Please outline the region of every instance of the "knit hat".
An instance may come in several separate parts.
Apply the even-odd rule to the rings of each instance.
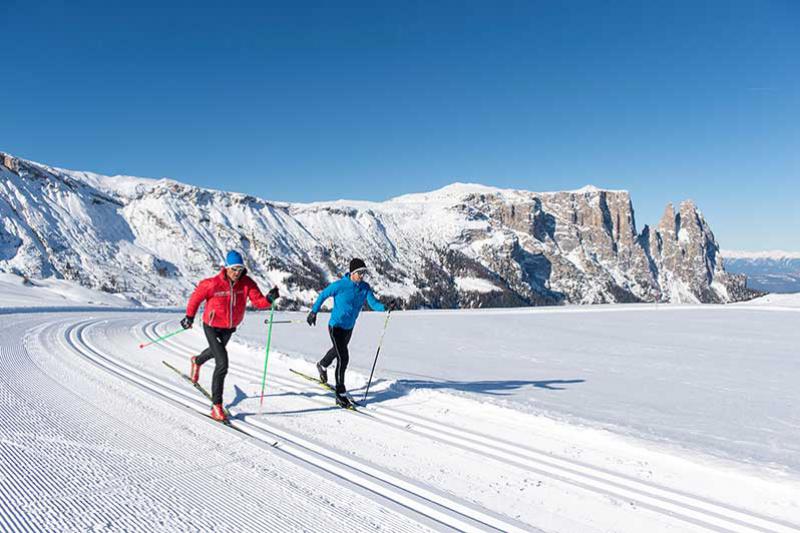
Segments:
[[[244,262],[241,254],[234,250],[230,250],[227,254],[225,260],[225,267],[228,268],[238,266],[244,267]]]
[[[366,269],[366,267],[365,263],[362,259],[358,258],[355,258],[350,261],[349,266],[349,271],[350,273],[354,272],[359,269]]]

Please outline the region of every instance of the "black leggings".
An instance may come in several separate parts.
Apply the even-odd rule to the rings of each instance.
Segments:
[[[333,345],[320,362],[321,366],[327,368],[333,361],[335,357],[337,364],[335,375],[335,387],[336,393],[342,395],[346,392],[345,381],[345,373],[349,360],[349,355],[348,346],[352,333],[353,329],[344,329],[336,327],[329,327],[329,334]]]
[[[236,328],[231,329],[217,328],[212,327],[204,323],[203,328],[209,345],[196,359],[197,364],[201,365],[213,357],[215,361],[215,368],[212,381],[212,404],[221,404],[225,377],[228,370],[228,357],[226,346]]]

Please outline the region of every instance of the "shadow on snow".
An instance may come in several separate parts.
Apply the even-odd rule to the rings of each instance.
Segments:
[[[393,381],[388,388],[372,392],[367,399],[367,403],[371,404],[399,398],[417,390],[450,390],[495,396],[507,396],[518,390],[530,387],[553,391],[567,390],[567,385],[584,383],[585,379],[557,380],[506,380],[466,381],[407,379]],[[330,397],[333,403],[333,394],[322,392],[289,392],[273,393],[265,393],[265,399],[281,396],[303,396],[309,398]],[[288,415],[340,409],[333,404],[331,407],[326,407],[286,411],[264,411],[263,414],[276,415]],[[236,395],[232,402],[227,404],[228,409],[234,407],[246,399],[260,398],[260,394],[249,395],[235,384],[234,388]],[[361,401],[363,397],[363,386],[350,391],[354,398]],[[388,380],[381,379],[373,382],[372,389],[379,389],[381,384]],[[241,415],[254,415],[259,413],[241,413]]]
[[[376,392],[368,397],[367,401],[371,403],[394,399],[408,394],[414,390],[452,390],[471,393],[484,394],[495,396],[506,396],[517,390],[529,387],[539,388],[552,391],[568,390],[565,385],[584,383],[585,379],[559,380],[501,380],[479,381],[453,381],[447,380],[443,381],[408,379],[395,380],[387,389]],[[373,387],[378,387],[387,380],[379,380],[373,383]]]

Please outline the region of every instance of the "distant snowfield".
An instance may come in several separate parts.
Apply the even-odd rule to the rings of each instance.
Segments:
[[[0,308],[19,307],[66,306],[81,305],[115,307],[134,307],[140,305],[136,301],[118,294],[111,294],[89,289],[68,281],[55,279],[37,280],[29,280],[17,275],[5,273],[0,273]]]
[[[791,294],[769,294],[759,298],[747,302],[743,302],[735,305],[749,307],[753,306],[770,307],[800,308],[800,293],[793,293]]]
[[[339,410],[326,390],[289,372],[289,367],[312,373],[312,363],[329,347],[323,314],[316,329],[303,324],[275,324],[263,407],[260,401],[267,313],[250,313],[230,345],[231,366],[224,395],[239,433],[207,419],[207,400],[161,363],[163,359],[185,371],[189,357],[205,346],[198,327],[145,350],[138,343],[178,329],[179,312],[85,309],[68,312],[7,312],[0,324],[0,399],[0,531],[539,531],[798,531],[800,527],[800,419],[798,310],[789,299],[733,306],[606,306],[570,308],[398,312],[391,316],[364,414]],[[365,312],[354,332],[348,386],[355,398],[361,398],[386,315]],[[6,307],[16,307],[28,288],[16,287],[2,299]],[[213,364],[202,370],[201,382],[209,387]],[[275,319],[303,319],[303,314],[278,312]]]
[[[749,259],[800,259],[800,252],[795,252],[778,250],[764,251],[749,251],[727,250],[721,250],[721,254],[726,258]]]
[[[483,293],[495,291],[499,291],[498,287],[487,280],[479,278],[469,277],[456,277],[455,282],[459,290],[479,292]]]

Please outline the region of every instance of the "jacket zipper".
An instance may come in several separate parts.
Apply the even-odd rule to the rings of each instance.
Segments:
[[[234,287],[234,283],[230,281],[229,280],[231,295],[230,311],[229,320],[230,328],[233,328],[232,321],[233,323],[233,314],[235,298],[235,293],[233,289]]]

